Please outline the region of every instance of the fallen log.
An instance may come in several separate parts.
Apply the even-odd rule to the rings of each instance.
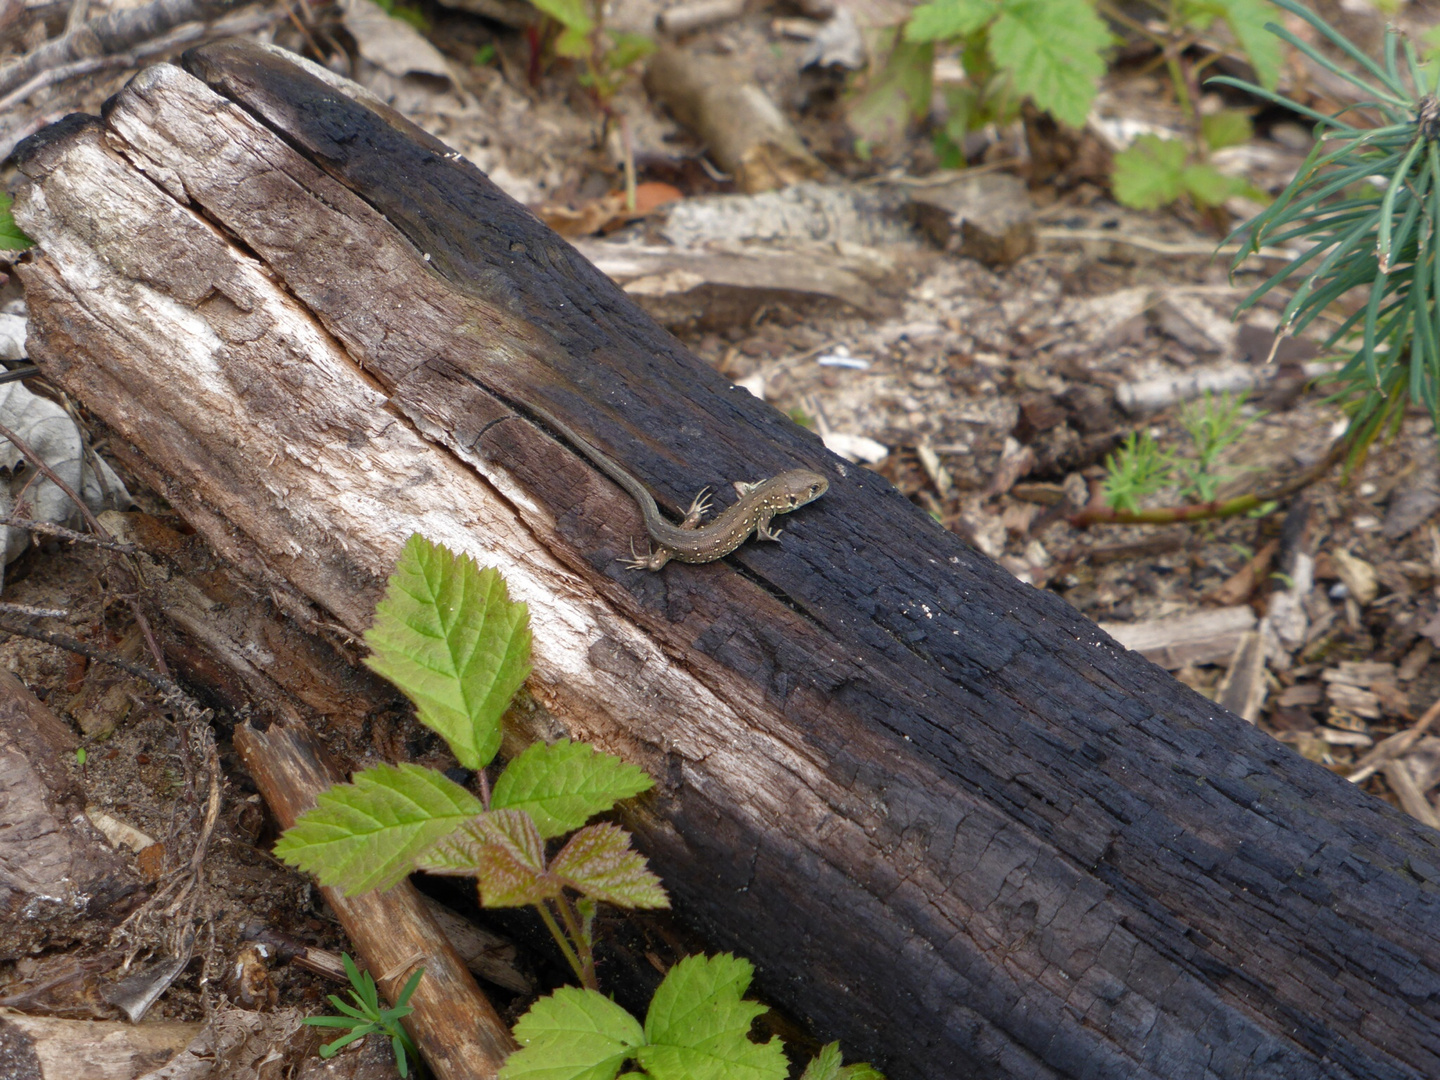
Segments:
[[[704,367],[574,252],[456,155],[394,115],[349,98],[330,75],[256,46],[231,42],[140,73],[100,120],[73,118],[23,145],[16,217],[42,251],[20,270],[31,306],[33,359],[120,435],[116,448],[220,551],[301,616],[361,632],[399,546],[416,529],[499,568],[531,608],[536,650],[530,693],[571,732],[647,767],[659,789],[628,821],[688,920],[758,962],[760,989],[896,1077],[1423,1077],[1440,1075],[1440,836],[1269,739],[1115,643],[1053,595],[1021,585],[872,476],[825,453],[813,437]],[[642,478],[672,512],[699,489],[803,466],[829,476],[829,494],[789,518],[782,544],[747,544],[723,563],[631,573],[616,564],[641,531],[635,504],[525,410],[553,413]]]

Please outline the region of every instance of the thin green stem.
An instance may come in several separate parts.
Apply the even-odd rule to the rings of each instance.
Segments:
[[[582,967],[581,982],[586,988],[598,990],[598,978],[594,961],[593,943],[585,932],[582,922],[568,897],[562,894],[556,901],[556,905],[559,910],[570,938],[575,944]]]
[[[545,902],[534,905],[546,926],[551,933],[566,960],[582,985],[587,985],[585,969],[575,951],[560,927]]]

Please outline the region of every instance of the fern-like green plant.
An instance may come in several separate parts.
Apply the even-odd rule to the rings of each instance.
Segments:
[[[1132,433],[1106,461],[1106,476],[1102,485],[1103,498],[1111,513],[1106,517],[1087,510],[1084,519],[1090,522],[1101,520],[1123,523],[1170,523],[1250,513],[1263,503],[1252,495],[1241,496],[1222,505],[1216,502],[1221,487],[1246,469],[1225,468],[1220,461],[1225,452],[1237,442],[1261,413],[1247,417],[1242,414],[1246,394],[1214,396],[1208,392],[1201,401],[1182,408],[1178,419],[1191,438],[1192,452],[1184,455],[1162,448],[1148,432]],[[1141,503],[1167,489],[1173,489],[1186,504],[1161,510],[1142,510]]]
[[[1244,242],[1234,268],[1263,246],[1298,245],[1296,258],[1259,285],[1239,307],[1238,316],[1279,286],[1294,287],[1278,328],[1282,335],[1297,335],[1310,326],[1332,303],[1356,288],[1367,291],[1367,302],[1348,315],[1324,340],[1349,355],[1336,377],[1351,418],[1346,438],[1353,456],[1361,454],[1389,422],[1397,426],[1409,401],[1420,405],[1440,424],[1440,260],[1436,253],[1440,221],[1440,65],[1426,72],[1411,42],[1387,27],[1380,59],[1372,59],[1312,11],[1293,0],[1273,0],[1280,7],[1309,23],[1345,57],[1341,64],[1272,22],[1267,29],[1355,88],[1360,100],[1331,117],[1257,85],[1228,77],[1212,79],[1275,102],[1315,122],[1319,139],[1299,172],[1271,206],[1234,232]]]

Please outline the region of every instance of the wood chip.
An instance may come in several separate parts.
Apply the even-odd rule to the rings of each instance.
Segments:
[[[1232,656],[1245,633],[1255,629],[1257,621],[1254,611],[1246,605],[1233,606],[1135,623],[1100,623],[1101,628],[1125,647],[1134,650],[1168,670],[1176,670],[1188,663],[1197,664],[1214,663]]]

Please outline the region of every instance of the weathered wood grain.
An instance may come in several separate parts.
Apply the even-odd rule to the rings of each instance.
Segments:
[[[187,61],[208,87],[170,67],[142,72],[99,122],[76,121],[26,147],[17,216],[44,252],[22,271],[32,305],[34,357],[135,446],[169,496],[221,551],[280,590],[296,590],[353,633],[364,628],[379,578],[412,528],[497,564],[532,609],[537,642],[533,691],[575,733],[646,764],[661,786],[631,821],[684,911],[717,941],[757,960],[763,991],[903,1077],[1422,1077],[1440,1075],[1440,837],[1264,736],[1121,648],[1057,598],[1015,582],[873,476],[828,456],[811,436],[706,369],[569,248],[464,162],[395,117],[370,111],[273,54],[237,45],[204,49]],[[800,466],[828,471],[831,493],[790,518],[782,545],[748,545],[724,564],[629,574],[614,561],[640,533],[634,504],[513,408],[528,401],[561,415],[679,509],[699,487]]]

